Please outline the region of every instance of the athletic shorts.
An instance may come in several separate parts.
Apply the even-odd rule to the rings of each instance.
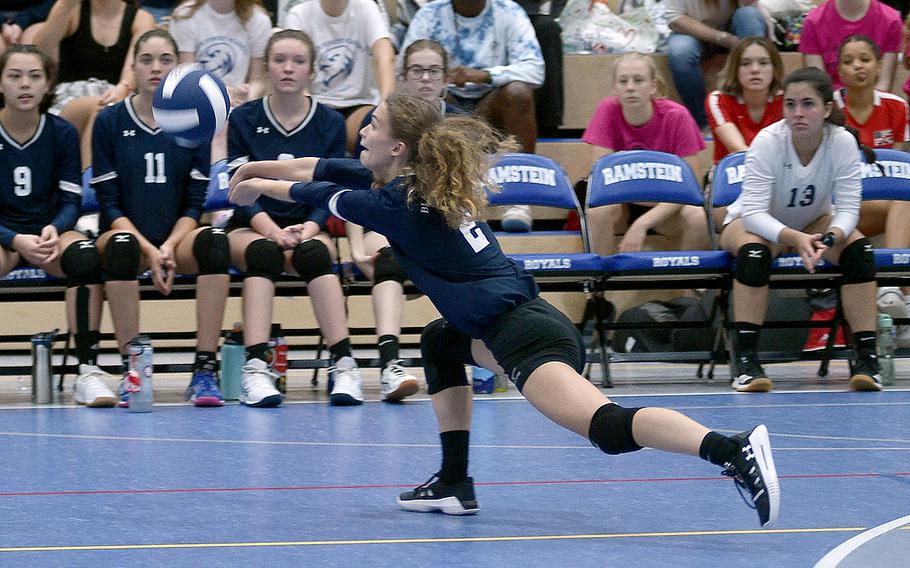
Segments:
[[[55,89],[55,96],[53,104],[49,110],[49,114],[58,115],[71,102],[77,98],[88,96],[93,96],[100,97],[106,93],[115,86],[104,80],[93,78],[89,79],[58,84]]]
[[[500,317],[486,331],[482,340],[520,392],[526,380],[541,365],[554,361],[562,362],[581,373],[585,364],[585,348],[581,334],[567,316],[543,299],[538,297],[521,305]]]

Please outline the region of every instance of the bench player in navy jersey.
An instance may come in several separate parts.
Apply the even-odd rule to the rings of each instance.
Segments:
[[[139,290],[137,273],[150,268],[154,287],[165,296],[171,292],[175,274],[196,275],[196,314],[197,348],[192,377],[185,396],[197,406],[223,406],[223,398],[218,388],[216,354],[228,292],[229,246],[224,230],[199,225],[208,184],[209,152],[207,147],[197,150],[180,147],[157,127],[151,109],[152,98],[160,82],[178,60],[176,43],[165,30],[154,29],[137,38],[132,63],[137,80],[137,93],[99,113],[93,131],[93,184],[101,207],[101,235],[98,240],[106,282],[105,287],[120,353],[126,355],[128,342],[139,332]],[[128,392],[121,387],[119,406],[128,406]]]
[[[362,381],[351,351],[343,293],[340,281],[333,271],[334,245],[323,229],[329,212],[308,205],[284,202],[265,197],[249,206],[237,208],[228,225],[233,264],[246,273],[243,287],[244,340],[248,360],[242,372],[240,401],[248,406],[267,407],[279,405],[283,399],[273,383],[274,377],[266,363],[276,279],[285,271],[300,276],[306,283],[316,317],[333,360],[329,373],[330,401],[337,406],[362,404]],[[299,30],[284,30],[273,35],[268,42],[265,54],[268,78],[273,92],[270,96],[245,103],[230,113],[228,136],[229,172],[251,160],[285,160],[304,156],[339,157],[345,153],[345,129],[343,116],[305,94],[314,76],[315,47],[309,36]]]
[[[230,198],[241,205],[262,195],[328,207],[332,213],[386,235],[399,262],[415,285],[431,299],[444,318],[428,324],[422,333],[421,348],[425,373],[440,431],[443,458],[441,469],[424,484],[399,496],[398,505],[407,510],[467,514],[478,511],[472,479],[467,476],[468,445],[473,393],[467,381],[464,365],[470,362],[507,375],[535,407],[558,424],[586,438],[607,454],[621,454],[647,447],[699,456],[719,466],[750,494],[763,526],[771,525],[778,516],[779,490],[767,429],[763,424],[730,438],[714,432],[675,411],[661,408],[625,408],[613,403],[579,373],[584,363],[584,347],[580,334],[570,320],[541,298],[533,278],[503,254],[488,225],[481,220],[486,198],[483,185],[492,152],[498,153],[511,146],[498,139],[490,127],[474,118],[456,117],[441,119],[437,107],[416,97],[395,93],[377,108],[371,124],[363,130],[362,164],[348,160],[313,160],[249,163],[238,170],[232,180]],[[297,179],[316,183],[281,181]]]
[[[20,264],[34,265],[52,275],[66,278],[66,309],[69,328],[74,331],[79,372],[74,388],[74,398],[77,403],[95,407],[113,406],[116,400],[104,381],[106,374],[96,366],[102,297],[99,254],[94,244],[79,232],[72,230],[80,214],[82,192],[78,135],[74,127],[64,120],[45,112],[51,103],[49,70],[52,63],[32,45],[16,45],[5,51],[0,58],[0,213],[0,276],[5,275]]]

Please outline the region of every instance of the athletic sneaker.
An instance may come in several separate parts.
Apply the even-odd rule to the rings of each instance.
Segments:
[[[433,512],[438,511],[451,515],[466,515],[478,513],[478,506],[474,491],[473,478],[467,477],[464,481],[453,483],[445,483],[435,473],[428,481],[410,491],[402,492],[397,499],[398,505],[404,510],[419,512]]]
[[[381,388],[381,397],[383,401],[397,402],[409,396],[416,394],[419,389],[419,382],[415,376],[407,373],[401,365],[401,360],[393,360],[382,371],[380,380]]]
[[[362,390],[362,380],[359,369],[352,357],[345,356],[339,359],[333,366],[328,369],[329,381],[328,386],[330,394],[330,404],[337,406],[345,406],[360,405],[364,401]]]
[[[771,379],[767,377],[762,367],[756,359],[746,356],[739,357],[738,374],[732,381],[732,387],[739,392],[765,392],[770,391],[773,385]]]
[[[851,389],[857,391],[882,391],[882,380],[877,359],[874,355],[864,355],[857,358],[853,365],[853,372],[849,384]]]
[[[224,399],[218,387],[217,378],[213,372],[205,370],[196,370],[193,375],[191,382],[185,392],[185,400],[192,400],[194,406],[201,407],[220,407],[224,405]]]
[[[117,399],[105,382],[114,378],[95,365],[79,364],[79,374],[74,385],[74,392],[73,396],[76,403],[90,407],[114,407]]]
[[[250,359],[244,366],[242,370],[239,400],[244,405],[256,407],[274,407],[281,404],[283,397],[275,387],[276,374],[272,372],[265,361],[258,359]]]
[[[502,230],[510,232],[527,232],[531,231],[533,220],[530,206],[524,205],[513,205],[506,208],[502,215],[501,222]]]
[[[897,287],[883,287],[878,289],[877,296],[877,305],[879,312],[891,315],[894,319],[910,317],[910,313],[908,313],[908,307],[901,289]]]
[[[741,450],[734,459],[725,464],[723,474],[734,479],[736,485],[747,504],[757,510],[762,527],[768,527],[775,522],[778,517],[780,501],[780,489],[771,449],[770,441],[767,429],[764,425],[758,425],[753,430],[735,435],[731,438],[741,445]],[[748,491],[751,501],[747,500],[743,491]]]

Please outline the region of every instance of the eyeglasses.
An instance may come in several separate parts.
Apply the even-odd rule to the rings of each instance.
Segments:
[[[406,68],[406,75],[409,80],[421,80],[426,75],[433,81],[438,81],[444,78],[445,72],[445,68],[440,66],[424,67],[417,65],[413,65]]]

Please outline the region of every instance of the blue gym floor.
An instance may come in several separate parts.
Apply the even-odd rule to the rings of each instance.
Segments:
[[[763,421],[771,432],[782,491],[781,518],[772,530],[759,529],[757,515],[743,503],[732,481],[721,476],[718,468],[694,458],[646,450],[623,456],[605,456],[581,439],[547,421],[520,398],[503,396],[476,401],[470,470],[476,481],[480,512],[477,516],[458,517],[400,511],[395,504],[396,493],[423,482],[440,464],[432,405],[425,399],[394,405],[372,402],[354,408],[333,408],[322,402],[299,403],[268,410],[231,405],[221,409],[197,409],[187,405],[159,405],[151,414],[132,414],[120,409],[12,406],[0,410],[0,566],[83,567],[115,566],[186,567],[447,566],[594,567],[811,567],[844,542],[854,539],[829,566],[896,567],[910,565],[910,516],[874,533],[864,532],[910,514],[910,391],[897,389],[881,393],[803,392],[739,395],[731,393],[613,397],[627,406],[660,405],[674,408],[724,433],[734,433]]]

